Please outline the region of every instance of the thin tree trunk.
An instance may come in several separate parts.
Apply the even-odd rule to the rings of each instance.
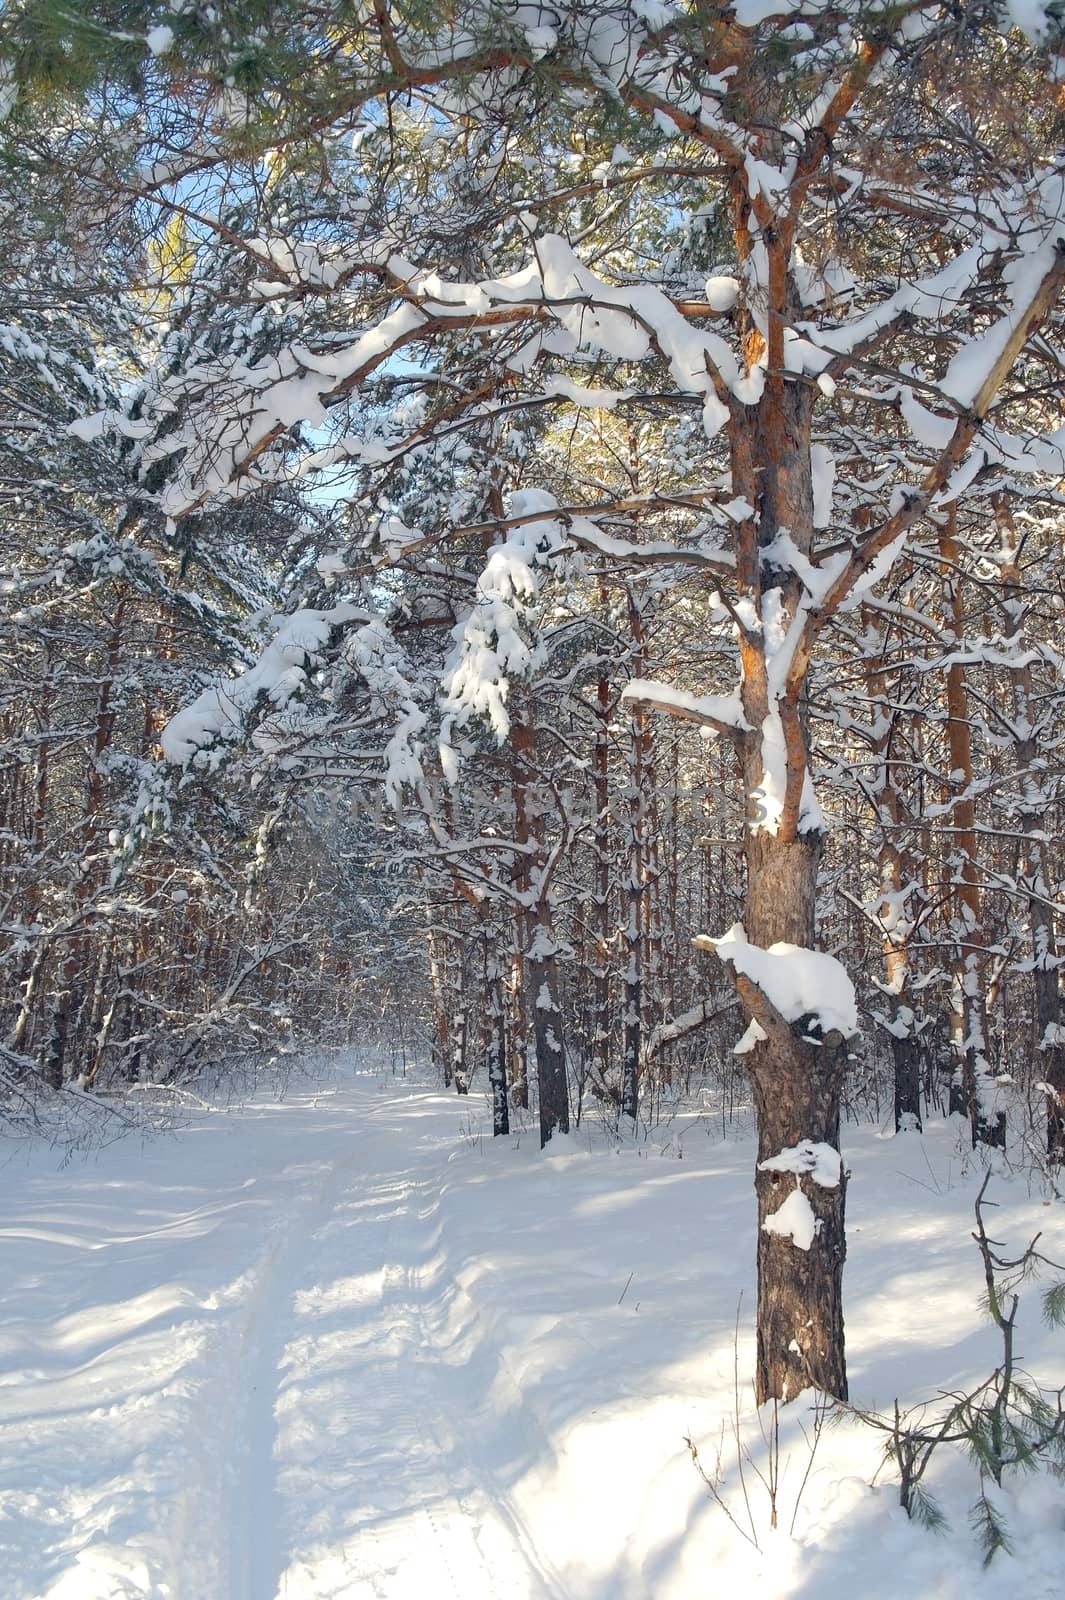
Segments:
[[[1046,1138],[1048,1158],[1055,1164],[1065,1164],[1065,1033],[1059,977],[1060,964],[1055,927],[1047,846],[1047,797],[1042,787],[1039,738],[1030,665],[1009,667],[1013,706],[1012,732],[1022,797],[1018,821],[1023,838],[1021,869],[1017,877],[1018,886],[1026,895],[1032,946],[1031,970],[1035,1051],[1045,1089],[1047,1123]],[[1016,536],[1006,495],[996,501],[1004,558],[1002,573],[1006,599],[1006,636],[1008,643],[1020,642],[1025,610],[1023,583],[1016,561]]]
[[[494,1138],[509,1134],[509,1104],[507,1082],[506,1006],[499,960],[490,950],[486,959],[487,1037],[486,1062],[492,1101]]]
[[[952,780],[962,788],[953,805],[950,862],[955,875],[953,930],[954,941],[951,1029],[956,1057],[951,1110],[963,1110],[971,1123],[973,1143],[1005,1144],[1005,1116],[994,1104],[995,1087],[987,1055],[987,1028],[983,952],[982,899],[976,861],[975,803],[972,795],[973,771],[970,728],[962,664],[953,661],[946,672],[948,746]],[[949,620],[957,648],[963,645],[965,620],[958,570],[959,553],[956,534],[956,508],[952,503],[939,530],[939,548]]]
[[[569,1133],[569,1100],[560,1014],[557,949],[546,904],[542,900],[533,927],[532,941],[526,954],[525,967],[531,1004],[536,1056],[540,1135],[541,1147],[545,1146],[556,1132]]]
[[[871,782],[881,840],[878,855],[882,899],[878,913],[882,931],[886,997],[890,1010],[886,1025],[894,1064],[894,1116],[896,1132],[922,1131],[920,1058],[913,1010],[907,1003],[906,990],[910,969],[909,940],[913,925],[905,899],[916,890],[911,863],[901,844],[903,810],[892,752],[898,713],[892,710],[883,666],[870,658],[866,671],[870,724],[878,730],[871,747],[876,766]],[[875,613],[869,608],[862,608],[867,637],[878,631]],[[884,637],[881,631],[879,649],[883,649]]]
[[[594,1077],[601,1095],[618,1095],[610,1073],[611,1018],[610,1013],[610,914],[613,878],[612,872],[609,727],[613,701],[609,682],[604,676],[597,683],[597,709],[594,760],[594,794],[596,811],[593,848],[594,861],[593,920],[594,959],[593,970],[593,1020],[591,1050]],[[600,592],[601,603],[606,604],[605,585]]]

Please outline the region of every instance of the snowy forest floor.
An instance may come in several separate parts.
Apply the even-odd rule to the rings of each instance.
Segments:
[[[811,1461],[814,1419],[808,1397],[781,1412],[779,1530],[770,1532],[766,1450],[751,1397],[754,1225],[751,1139],[722,1137],[721,1122],[692,1116],[618,1152],[583,1130],[542,1157],[531,1134],[492,1142],[484,1105],[348,1069],[327,1081],[293,1078],[281,1100],[261,1094],[247,1108],[197,1113],[170,1135],[61,1158],[41,1144],[9,1146],[0,1174],[0,1594],[7,1600],[583,1600],[685,1600],[735,1592],[763,1596],[1060,1597],[1065,1556],[1065,1486],[1046,1475],[1010,1480],[999,1495],[1014,1545],[985,1571],[967,1520],[977,1475],[957,1451],[941,1450],[928,1475],[949,1522],[938,1536],[905,1519],[892,1472],[879,1472],[879,1440],[854,1419],[824,1428]],[[982,1173],[943,1124],[917,1139],[848,1127],[850,1253],[845,1280],[852,1394],[860,1405],[910,1404],[985,1378],[999,1359],[995,1333],[982,1317],[972,1206]],[[1065,1210],[1005,1171],[991,1182],[993,1234],[1017,1253],[1040,1228],[1046,1253],[1065,1261]],[[1065,1383],[1065,1336],[1042,1327],[1036,1286],[1023,1292],[1018,1351],[1039,1380]],[[690,1434],[711,1473],[721,1445],[721,1493],[737,1526],[705,1489],[684,1441]],[[748,1510],[737,1466],[736,1427],[746,1460]],[[742,1378],[735,1426],[734,1362]]]

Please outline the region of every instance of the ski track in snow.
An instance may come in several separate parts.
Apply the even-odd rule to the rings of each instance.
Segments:
[[[8,1147],[0,1181],[0,1600],[688,1600],[714,1593],[815,1600],[836,1592],[893,1600],[903,1593],[943,1600],[1060,1599],[1062,1486],[1044,1474],[1001,1490],[1016,1554],[985,1569],[967,1523],[976,1478],[959,1451],[933,1465],[929,1480],[948,1513],[948,1535],[936,1539],[904,1517],[874,1434],[855,1422],[827,1430],[813,1462],[804,1406],[780,1416],[784,1531],[774,1532],[754,1477],[741,1483],[728,1439],[764,1463],[763,1420],[734,1393],[734,1372],[754,1359],[749,1325],[736,1343],[736,1303],[752,1293],[751,1142],[721,1140],[704,1117],[663,1129],[662,1141],[594,1151],[562,1138],[541,1155],[533,1138],[481,1139],[484,1104],[350,1074],[323,1085],[296,1079],[281,1103],[264,1095],[234,1115],[208,1111],[171,1139],[125,1140],[56,1171],[54,1153]],[[982,1176],[945,1125],[916,1142],[848,1128],[846,1147],[853,1168],[847,1325],[855,1395],[873,1407],[970,1390],[995,1364],[997,1341],[980,1314],[971,1207]],[[1040,1233],[1049,1256],[1065,1259],[1065,1214],[1001,1170],[995,1174],[995,1233],[1012,1245]],[[1024,1288],[1017,1338],[1028,1369],[1060,1382],[1060,1334],[1041,1323],[1038,1292]],[[717,1465],[730,1523],[692,1468],[686,1437]]]
[[[235,1119],[214,1118],[187,1168],[166,1139],[140,1153],[132,1143],[69,1177],[29,1178],[25,1205],[0,1232],[24,1271],[9,1280],[0,1321],[0,1402],[6,1456],[0,1489],[0,1600],[471,1600],[565,1600],[566,1591],[541,1555],[507,1492],[524,1464],[552,1454],[441,1247],[440,1199],[455,1132],[424,1094],[391,1096],[359,1081],[260,1104]],[[499,1386],[505,1391],[506,1418],[497,1415]]]
[[[238,1471],[230,1491],[230,1545],[218,1565],[229,1572],[231,1600],[403,1600],[416,1596],[462,1600],[472,1593],[500,1600],[563,1600],[564,1589],[545,1566],[499,1482],[464,1440],[477,1406],[460,1361],[453,1363],[436,1333],[453,1298],[463,1297],[436,1251],[442,1162],[438,1144],[414,1150],[411,1170],[397,1175],[395,1115],[408,1098],[361,1109],[348,1154],[326,1166],[263,1263],[245,1301],[234,1377],[238,1387],[234,1428]],[[405,1261],[396,1261],[400,1231]]]

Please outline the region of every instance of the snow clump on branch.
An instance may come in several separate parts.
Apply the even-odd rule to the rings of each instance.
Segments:
[[[835,1029],[847,1039],[859,1033],[854,986],[842,965],[830,955],[786,942],[778,942],[765,949],[749,943],[742,924],[736,923],[721,937],[698,936],[693,942],[700,948],[711,949],[738,974],[748,978],[788,1024],[808,1016],[823,1034]]]

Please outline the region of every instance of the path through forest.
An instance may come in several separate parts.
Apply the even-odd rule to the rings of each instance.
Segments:
[[[484,1104],[341,1068],[333,1081],[292,1080],[282,1100],[264,1094],[243,1110],[198,1109],[175,1134],[143,1142],[128,1136],[88,1156],[8,1144],[0,1188],[0,1595],[17,1600],[688,1600],[714,1589],[811,1600],[835,1587],[879,1600],[905,1592],[968,1600],[1010,1592],[1045,1600],[1060,1593],[1061,1488],[1040,1478],[1002,1496],[1019,1552],[985,1573],[965,1521],[974,1484],[960,1461],[935,1479],[953,1530],[941,1540],[906,1522],[889,1478],[871,1490],[879,1446],[859,1425],[832,1428],[809,1461],[810,1407],[789,1407],[782,1431],[781,1530],[770,1534],[765,1496],[748,1464],[749,1522],[735,1461],[733,1371],[751,1369],[749,1332],[733,1345],[738,1297],[750,1306],[753,1227],[750,1142],[707,1115],[678,1118],[618,1152],[587,1127],[541,1156],[533,1133],[492,1142]],[[848,1314],[852,1383],[864,1402],[966,1385],[989,1369],[995,1348],[980,1318],[970,1216],[978,1174],[961,1170],[952,1131],[941,1127],[919,1142],[851,1129],[846,1147],[853,1166]],[[996,1183],[998,1236],[1015,1243],[1042,1227],[1049,1250],[1065,1257],[1062,1215],[1004,1174]],[[1034,1292],[1022,1308],[1025,1361],[1053,1375],[1060,1337],[1040,1328]],[[684,1445],[690,1433],[712,1469],[724,1427],[721,1490],[747,1539],[708,1496]],[[744,1385],[738,1429],[750,1461],[765,1466],[757,1419]]]
[[[460,1293],[440,1249],[441,1139],[415,1133],[417,1112],[408,1095],[369,1105],[357,1092],[336,1108],[350,1121],[348,1147],[316,1173],[251,1298],[239,1364],[240,1419],[231,1564],[233,1600],[295,1595],[370,1597],[430,1596],[460,1600],[472,1593],[517,1600],[559,1597],[565,1590],[544,1566],[510,1499],[459,1344],[450,1335],[453,1303]]]

